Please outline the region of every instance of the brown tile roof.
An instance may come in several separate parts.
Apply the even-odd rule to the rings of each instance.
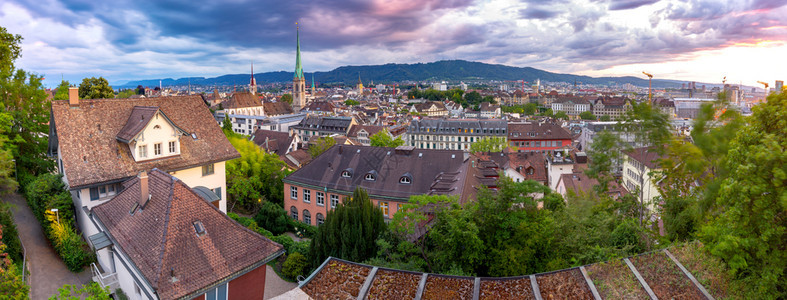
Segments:
[[[548,122],[538,123],[540,122],[522,122],[520,123],[508,123],[508,137],[510,141],[511,139],[518,140],[563,140],[567,139],[571,141],[572,137],[570,133],[559,125]]]
[[[258,107],[263,105],[256,95],[253,95],[247,92],[239,92],[233,94],[230,100],[226,101],[223,105],[223,109],[231,109],[253,107]]]
[[[440,111],[447,110],[446,106],[441,102],[439,101],[426,101],[426,102],[414,104],[413,106],[418,112],[422,112],[426,110],[431,108],[433,104],[434,105],[436,109]]]
[[[183,182],[158,169],[153,169],[149,175],[150,201],[130,215],[131,208],[140,200],[140,179],[136,177],[131,179],[126,189],[111,200],[93,208],[92,212],[107,230],[116,244],[130,259],[157,292],[161,299],[192,298],[205,289],[228,279],[232,276],[239,275],[260,267],[265,268],[264,263],[284,253],[282,246],[240,225],[200,197]],[[204,235],[197,235],[194,224],[197,220],[202,223],[206,231]],[[176,279],[170,277],[173,272]]]
[[[132,139],[144,129],[156,113],[158,111],[158,107],[150,106],[135,106],[132,110],[125,125],[124,126],[117,135],[117,139],[126,143]]]
[[[562,181],[563,182],[567,192],[572,190],[574,194],[584,193],[588,193],[592,191],[594,186],[600,185],[599,184],[598,180],[588,177],[584,172],[585,167],[577,167],[572,174],[562,174],[558,182]],[[611,195],[614,199],[629,193],[615,181],[609,181],[608,186],[607,193]]]
[[[546,183],[548,179],[547,173],[546,162],[544,154],[536,152],[529,153],[525,152],[514,152],[507,155],[509,159],[509,167],[516,170],[528,180],[534,180],[542,183]],[[528,168],[533,168],[533,174],[527,174]]]
[[[288,153],[289,145],[292,143],[293,137],[286,132],[282,132],[269,130],[258,129],[253,133],[252,137],[252,141],[259,146],[267,151],[272,152],[279,155],[284,155]]]
[[[71,107],[66,100],[52,101],[52,124],[55,138],[60,147],[60,153],[66,177],[72,189],[93,185],[105,182],[118,181],[134,176],[141,171],[157,168],[167,171],[178,170],[236,158],[241,156],[228,141],[199,96],[179,96],[136,99],[106,99],[80,100],[79,107]],[[117,136],[126,125],[134,109],[139,106],[158,107],[174,123],[189,135],[180,136],[180,154],[173,157],[145,161],[136,163],[127,145],[117,140]],[[190,134],[197,135],[195,140]]]
[[[289,153],[285,155],[285,159],[284,160],[287,164],[296,169],[300,168],[312,161],[311,154],[307,151],[303,149],[299,149]]]
[[[623,152],[628,156],[637,161],[643,164],[652,170],[661,169],[658,165],[658,161],[663,157],[656,152],[654,147],[644,147],[642,148],[636,148]]]
[[[363,129],[368,133],[370,137],[375,134],[382,130],[386,130],[386,126],[368,125],[357,125],[358,124],[351,126],[351,127],[347,135],[350,138],[357,138],[357,135],[360,130]]]
[[[289,103],[285,102],[266,102],[263,104],[264,108],[265,114],[269,116],[273,116],[290,114],[295,113]]]
[[[331,112],[333,112],[336,107],[331,103],[326,101],[314,101],[310,103],[302,110],[312,111]]]

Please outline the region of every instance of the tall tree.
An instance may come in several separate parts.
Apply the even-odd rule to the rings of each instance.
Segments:
[[[95,78],[94,76],[90,78],[84,78],[82,82],[79,87],[79,97],[82,99],[101,99],[114,98],[114,92],[112,88],[109,84],[107,80],[102,77]]]
[[[317,157],[328,149],[336,144],[335,138],[328,136],[325,137],[321,137],[317,139],[314,143],[310,143],[308,150],[312,157]]]
[[[21,49],[19,44],[22,40],[21,36],[8,33],[5,28],[0,27],[0,102],[5,107],[5,111],[11,118],[11,125],[7,133],[9,143],[13,144],[12,151],[16,164],[19,180],[22,185],[31,180],[34,175],[50,172],[54,166],[53,161],[46,156],[49,114],[49,106],[46,102],[46,93],[41,83],[42,77],[14,68],[14,61],[21,56]]]
[[[396,147],[404,145],[404,140],[400,137],[393,139],[389,133],[385,130],[381,130],[370,137],[370,142],[371,146],[376,147]]]
[[[229,140],[242,157],[226,162],[227,193],[233,208],[237,205],[250,211],[255,205],[261,204],[263,200],[281,204],[283,200],[283,186],[282,179],[288,174],[285,170],[286,165],[277,155],[264,152],[256,144],[237,134],[230,132],[228,136]]]
[[[585,112],[581,112],[580,115],[579,115],[582,120],[596,120],[596,116],[590,111],[583,111]]]
[[[12,149],[14,145],[10,143],[7,132],[10,130],[12,122],[11,115],[5,112],[4,105],[0,102],[0,196],[8,192],[16,190],[18,184],[16,181],[16,164],[13,155]]]
[[[484,137],[470,145],[470,152],[478,153],[479,152],[500,152],[505,149],[507,145],[505,137],[486,136],[488,137]]]
[[[716,202],[720,210],[702,230],[702,237],[710,247],[711,253],[722,258],[734,272],[745,279],[762,298],[787,298],[787,222],[787,92],[769,95],[766,102],[753,108],[753,115],[747,119],[748,123],[739,130],[730,146],[724,165],[729,171],[729,176],[722,181]]]
[[[353,261],[364,261],[374,256],[377,252],[377,246],[376,241],[380,235],[387,230],[381,209],[373,204],[365,190],[357,188],[350,199],[346,199],[334,209],[329,210],[324,223],[318,227],[317,233],[312,241],[309,251],[312,266],[319,266],[326,258],[330,256]]]
[[[591,178],[597,179],[600,184],[594,187],[599,194],[603,194],[607,192],[609,182],[614,179],[617,167],[621,164],[621,150],[623,150],[623,146],[622,142],[618,136],[605,130],[596,135],[588,151],[589,163],[585,173]]]
[[[67,80],[62,80],[59,86],[57,87],[56,92],[54,96],[54,100],[68,100],[69,98],[69,90],[70,84]]]

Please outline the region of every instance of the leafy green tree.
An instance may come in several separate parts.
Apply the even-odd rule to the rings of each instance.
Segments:
[[[67,284],[60,288],[58,288],[58,294],[51,296],[48,300],[77,300],[81,299],[90,300],[110,300],[110,292],[108,287],[102,288],[100,284],[96,282],[92,282],[79,288],[75,285],[71,285]]]
[[[47,96],[41,83],[42,77],[15,69],[14,62],[21,54],[21,36],[8,33],[5,28],[0,27],[0,102],[3,106],[2,110],[9,115],[11,120],[10,129],[6,132],[16,164],[19,182],[24,185],[39,174],[50,172],[54,166],[54,162],[46,156],[49,115],[49,107],[46,103]]]
[[[723,166],[729,170],[729,175],[721,182],[716,204],[720,209],[702,229],[701,236],[713,254],[724,260],[734,273],[741,277],[763,298],[787,298],[787,238],[787,193],[787,136],[787,92],[769,95],[766,102],[753,108],[753,115],[747,119],[748,124],[739,129],[731,145]]]
[[[595,120],[597,119],[595,115],[593,115],[593,113],[589,111],[583,111],[585,112],[581,112],[580,115],[579,115],[582,120]]]
[[[226,114],[225,112],[225,116],[223,121],[222,122],[222,129],[225,133],[225,135],[229,133],[233,133],[232,126],[232,125],[229,114]]]
[[[262,206],[259,212],[254,217],[254,219],[258,225],[276,235],[289,231],[291,228],[289,221],[290,220],[286,212],[282,207],[275,203],[266,201]]]
[[[326,137],[321,137],[317,139],[314,143],[310,143],[308,149],[309,152],[312,157],[316,157],[318,156],[336,144],[335,138],[328,136],[324,136]]]
[[[476,105],[481,103],[482,101],[482,96],[476,91],[471,91],[473,92],[466,93],[464,97],[466,102],[470,105]]]
[[[483,97],[482,102],[487,102],[491,104],[497,104],[497,101],[495,101],[494,97],[490,95],[488,95]]]
[[[67,80],[62,80],[59,86],[57,87],[56,92],[54,96],[54,100],[68,100],[69,98],[69,90],[70,84]]]
[[[566,112],[562,111],[558,111],[558,112],[554,114],[554,118],[558,119],[567,120],[569,119],[569,117]]]
[[[470,152],[476,153],[481,152],[500,152],[507,147],[506,137],[486,136],[488,137],[484,137],[470,145]]]
[[[285,102],[289,104],[292,104],[293,102],[293,98],[291,94],[285,94],[281,96],[280,100],[281,102]]]
[[[526,104],[525,104],[523,109],[523,113],[527,115],[534,115],[538,109],[538,104],[536,103],[528,103]]]
[[[344,102],[346,106],[356,106],[360,105],[360,102],[356,100],[350,99],[349,99]]]
[[[385,130],[381,130],[370,137],[370,145],[374,147],[396,147],[401,146],[405,144],[404,140],[400,137],[393,139],[389,133]]]
[[[308,266],[308,262],[305,256],[300,253],[296,252],[287,256],[282,268],[282,273],[289,278],[295,279],[300,275],[304,275],[304,271]]]
[[[102,77],[92,77],[90,78],[84,78],[82,82],[79,86],[79,97],[82,99],[103,99],[114,98],[114,92],[112,88],[109,84],[107,80]]]
[[[242,157],[226,162],[227,193],[232,205],[228,211],[232,211],[236,204],[247,210],[253,209],[264,201],[283,203],[283,184],[282,179],[288,174],[285,163],[275,154],[267,153],[251,141],[237,134],[230,133],[228,139]]]
[[[608,115],[604,115],[600,117],[600,121],[610,121],[611,119],[612,118]]]
[[[621,162],[621,150],[623,150],[624,146],[620,138],[616,135],[605,130],[596,135],[591,146],[588,150],[589,163],[585,173],[591,178],[597,179],[600,184],[594,187],[599,194],[603,194],[607,192],[608,188],[608,183],[614,179],[616,166],[619,166]]]
[[[0,102],[0,195],[16,190],[18,184],[15,177],[16,168],[16,164],[13,158],[13,151],[14,144],[9,143],[9,138],[7,132],[11,129],[12,119],[10,114],[4,112],[4,105]]]
[[[120,91],[119,91],[117,95],[115,95],[115,98],[125,99],[137,94],[137,90],[133,89],[125,89]]]
[[[554,115],[554,113],[552,109],[550,108],[546,109],[542,114],[542,116],[553,117]]]
[[[375,256],[378,250],[376,241],[380,235],[387,230],[382,211],[373,204],[365,190],[357,188],[350,199],[340,204],[334,209],[328,211],[325,223],[318,227],[317,233],[314,237],[309,252],[312,267],[319,266],[323,260],[330,256],[353,261],[363,261]]]
[[[9,235],[7,228],[0,225],[0,292],[1,298],[6,299],[21,300],[28,299],[29,295],[29,288],[22,279],[21,272],[17,269],[17,265],[13,263],[13,259],[10,257],[5,255],[7,250],[6,246],[3,241],[10,239],[5,236]],[[16,236],[11,237],[15,240]]]
[[[8,253],[10,259],[16,261],[22,261],[23,250],[20,242],[18,238],[18,232],[11,208],[11,204],[7,202],[0,202],[0,230],[2,230],[2,234],[0,234],[0,243],[5,245],[5,251],[0,251],[0,253]]]

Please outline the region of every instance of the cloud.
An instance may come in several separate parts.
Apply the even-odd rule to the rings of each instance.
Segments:
[[[552,11],[535,7],[536,8],[528,8],[520,10],[520,14],[523,18],[530,19],[549,19],[554,17],[558,15],[559,13],[555,11]]]

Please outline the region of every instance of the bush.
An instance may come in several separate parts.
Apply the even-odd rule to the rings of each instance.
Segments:
[[[2,226],[0,226],[0,298],[5,299],[28,299],[29,288],[22,279],[22,278],[16,264],[14,264],[12,260],[4,256],[6,248],[2,241],[4,234]]]
[[[109,288],[102,288],[97,282],[90,282],[89,284],[83,285],[80,289],[75,285],[71,285],[67,284],[60,288],[58,288],[58,293],[48,298],[54,300],[67,299],[76,299],[99,300],[111,300],[110,295]]]
[[[296,233],[300,233],[300,236],[307,238],[313,238],[314,236],[317,232],[317,227],[300,222],[290,218],[288,218],[291,223],[292,227],[294,227],[296,232]]]
[[[6,253],[8,253],[11,259],[15,261],[22,261],[22,248],[18,237],[18,233],[9,204],[4,202],[0,202],[0,227],[3,231],[1,242],[6,245]]]
[[[36,217],[44,226],[45,212],[57,207],[59,217],[61,222],[70,223],[74,220],[73,211],[73,204],[70,193],[66,189],[61,179],[63,175],[51,174],[42,174],[36,178],[25,187],[25,196],[29,206]]]
[[[89,249],[87,245],[82,239],[80,235],[74,231],[68,223],[51,222],[50,228],[53,244],[57,253],[63,260],[69,270],[73,272],[79,272],[87,265],[94,261],[94,254]]]
[[[273,237],[273,234],[269,231],[263,228],[259,227],[255,221],[251,218],[241,217],[234,213],[228,213],[227,215],[234,220],[245,227],[253,231],[254,231],[263,236],[270,239]]]
[[[290,249],[293,243],[294,244],[295,243],[293,239],[285,234],[281,234],[281,235],[274,236],[271,240],[282,245],[286,251],[287,250]],[[286,253],[289,254],[289,252]]]
[[[300,253],[296,252],[289,255],[283,265],[282,271],[283,275],[293,279],[297,278],[299,275],[303,275],[305,269],[307,265],[307,259]]]
[[[266,201],[262,206],[259,212],[254,217],[254,219],[258,225],[276,235],[278,235],[291,230],[292,226],[285,210],[277,204],[269,201]]]

